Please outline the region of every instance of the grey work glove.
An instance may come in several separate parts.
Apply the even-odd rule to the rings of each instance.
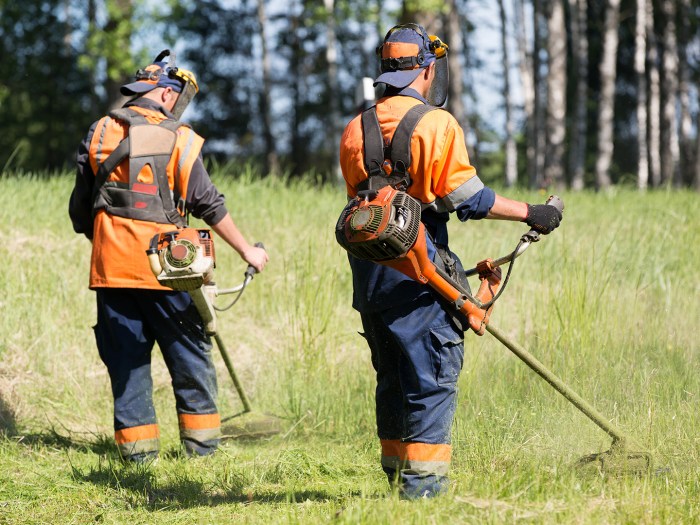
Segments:
[[[527,204],[528,214],[524,221],[529,226],[536,231],[542,234],[548,234],[558,227],[562,218],[562,213],[554,206],[546,204]]]

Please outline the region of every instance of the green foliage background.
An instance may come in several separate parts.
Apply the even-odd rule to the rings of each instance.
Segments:
[[[109,380],[93,344],[94,296],[87,288],[90,243],[72,233],[67,211],[72,175],[0,177],[0,255],[6,264],[0,287],[0,523],[396,523],[499,523],[523,520],[547,523],[696,523],[700,518],[698,330],[700,271],[697,266],[700,213],[697,194],[679,191],[562,194],[566,207],[563,225],[517,261],[509,287],[493,313],[492,322],[520,342],[605,415],[654,454],[654,470],[647,475],[615,477],[575,470],[571,465],[579,456],[608,449],[611,440],[491,337],[468,334],[453,438],[454,454],[450,494],[437,500],[408,503],[389,493],[380,467],[373,412],[374,377],[357,315],[350,307],[351,281],[343,251],[333,240],[333,225],[345,201],[343,188],[319,185],[313,180],[258,179],[244,170],[213,168],[216,185],[226,194],[234,219],[250,240],[263,240],[273,258],[264,273],[257,276],[238,304],[219,318],[223,337],[256,410],[281,416],[285,426],[281,435],[262,441],[229,441],[211,458],[188,460],[180,455],[170,382],[158,351],[154,352],[155,399],[162,431],[163,455],[157,464],[134,468],[120,464],[112,440]],[[452,246],[467,264],[509,252],[524,229],[522,225],[497,221],[451,225]],[[222,287],[240,283],[246,265],[220,242],[216,279]],[[218,357],[222,415],[235,414],[241,407]],[[541,203],[546,194],[505,192],[509,196]]]

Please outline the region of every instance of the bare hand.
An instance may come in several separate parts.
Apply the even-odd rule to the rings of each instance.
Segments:
[[[255,246],[251,246],[243,252],[242,257],[247,263],[255,268],[257,272],[262,272],[265,266],[269,260],[269,257],[265,249]]]

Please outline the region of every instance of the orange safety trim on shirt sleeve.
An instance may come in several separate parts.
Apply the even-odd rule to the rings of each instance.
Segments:
[[[160,434],[158,424],[150,424],[148,425],[144,425],[122,429],[115,431],[115,439],[118,445],[122,445],[124,444],[143,440],[159,438]]]
[[[212,429],[220,427],[220,416],[217,412],[216,414],[178,414],[179,426],[182,429],[190,429],[194,430],[207,429]]]

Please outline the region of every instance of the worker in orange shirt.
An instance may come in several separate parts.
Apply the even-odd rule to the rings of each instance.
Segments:
[[[499,219],[524,222],[541,233],[548,234],[560,224],[561,214],[554,206],[529,204],[505,198],[483,184],[469,160],[463,131],[453,116],[439,107],[446,102],[448,84],[447,67],[448,45],[416,24],[403,24],[390,29],[377,51],[382,73],[374,82],[385,86],[384,94],[373,107],[364,111],[348,124],[341,139],[340,163],[349,199],[355,197],[360,190],[375,190],[389,184],[405,191],[421,203],[421,218],[427,233],[428,251],[433,261],[452,277],[468,287],[459,258],[449,249],[447,223],[452,213],[460,220]],[[398,487],[403,498],[433,497],[447,490],[451,453],[450,435],[455,409],[456,387],[463,361],[463,341],[468,322],[427,285],[413,280],[395,269],[349,255],[353,278],[353,307],[359,311],[377,379],[376,398],[376,418],[381,447],[381,464],[391,484]]]
[[[179,423],[180,438],[187,455],[209,455],[217,449],[220,435],[220,418],[216,404],[217,390],[216,373],[211,357],[212,344],[194,304],[187,292],[177,292],[161,286],[152,273],[145,252],[153,235],[186,226],[189,213],[204,221],[251,266],[261,272],[269,259],[264,249],[249,244],[234,223],[226,207],[223,195],[218,192],[202,163],[201,150],[204,140],[179,119],[198,89],[194,74],[176,66],[169,50],[165,50],[147,67],[137,72],[135,81],[121,87],[121,93],[131,98],[125,105],[94,123],[78,150],[76,180],[68,208],[75,232],[85,235],[93,243],[89,285],[97,294],[97,323],[94,329],[99,354],[109,373],[114,400],[114,431],[120,455],[127,461],[143,462],[155,458],[159,450],[159,430],[152,398],[151,353],[154,343],[158,343],[171,377]]]

